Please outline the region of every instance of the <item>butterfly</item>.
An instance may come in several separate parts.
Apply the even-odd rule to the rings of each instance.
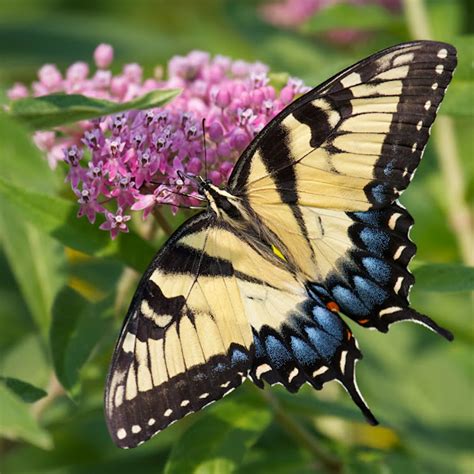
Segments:
[[[225,188],[218,188],[207,179],[196,177],[200,194],[207,199],[208,207],[185,222],[159,251],[141,279],[130,306],[116,346],[106,385],[105,408],[108,426],[113,441],[121,448],[135,447],[191,412],[195,412],[230,393],[248,377],[259,387],[279,383],[293,393],[307,382],[319,391],[327,381],[339,381],[371,425],[378,423],[357,388],[355,366],[362,355],[351,331],[340,313],[361,326],[387,332],[391,324],[403,321],[418,322],[451,341],[452,334],[409,306],[408,297],[414,278],[407,267],[417,248],[408,236],[414,220],[397,199],[408,186],[422,157],[435,117],[456,65],[456,49],[449,44],[420,40],[387,48],[349,67],[291,103],[260,132],[239,158]]]

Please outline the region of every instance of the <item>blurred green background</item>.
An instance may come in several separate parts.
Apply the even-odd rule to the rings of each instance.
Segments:
[[[197,49],[267,63],[274,72],[286,72],[315,85],[346,66],[386,46],[424,36],[428,26],[434,39],[452,42],[458,48],[460,63],[416,178],[402,200],[417,221],[411,236],[420,248],[412,267],[418,270],[420,283],[412,290],[412,305],[455,333],[455,340],[451,345],[416,325],[396,325],[388,335],[354,329],[365,357],[358,368],[360,388],[383,426],[370,428],[337,385],[331,383],[321,393],[306,389],[293,396],[276,387],[269,398],[248,383],[224,400],[201,413],[192,415],[133,451],[122,451],[112,445],[105,427],[102,400],[106,372],[131,289],[125,296],[116,283],[137,278],[120,258],[91,258],[64,247],[51,231],[48,236],[7,201],[0,197],[0,472],[5,473],[126,473],[130,472],[203,473],[253,472],[260,473],[474,473],[474,418],[472,294],[461,290],[469,287],[468,277],[456,264],[472,264],[472,249],[466,248],[473,231],[463,218],[474,193],[474,57],[473,4],[470,0],[430,1],[407,0],[392,11],[365,5],[355,17],[335,8],[317,14],[302,28],[281,29],[264,22],[259,12],[261,1],[189,0],[162,1],[142,0],[0,0],[0,88],[2,93],[16,81],[31,82],[42,63],[56,63],[62,70],[77,59],[90,62],[95,45],[106,41],[115,47],[115,69],[127,62],[139,62],[150,75],[156,65],[164,65],[174,55]],[[24,141],[24,129],[0,117],[0,160],[3,177],[30,190],[64,192],[59,174],[50,172],[33,146]],[[338,29],[357,28],[365,32],[360,39],[347,44],[333,43],[326,30],[334,24]],[[80,286],[92,296],[107,295],[106,299],[92,305],[69,288]],[[430,263],[449,264],[442,267],[422,267]],[[169,222],[177,226],[180,216]]]

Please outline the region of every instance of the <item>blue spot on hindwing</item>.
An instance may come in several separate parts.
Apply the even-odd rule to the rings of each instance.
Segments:
[[[364,257],[362,260],[363,265],[371,277],[375,280],[383,285],[387,283],[390,279],[391,271],[390,266],[382,260],[372,257]]]
[[[372,195],[376,201],[377,202],[381,204],[385,203],[387,199],[387,193],[386,186],[382,184],[377,184],[379,185],[374,186],[371,191]]]
[[[240,363],[248,361],[248,356],[242,351],[238,349],[234,349],[233,353],[232,351],[231,361],[233,365],[236,365]]]
[[[319,357],[317,353],[312,349],[310,345],[305,342],[301,339],[294,336],[292,336],[290,342],[292,351],[297,359],[301,364],[308,365],[313,364]]]
[[[282,343],[276,337],[269,335],[265,341],[265,345],[266,351],[270,360],[271,364],[278,368],[282,367],[285,363],[292,359],[291,355]]]
[[[326,289],[323,287],[319,285],[314,284],[310,284],[309,288],[310,296],[314,299],[319,301],[321,296],[326,297],[330,297],[330,296]]]
[[[305,331],[308,335],[309,339],[318,353],[325,359],[330,359],[334,355],[338,348],[340,343],[334,337],[320,329],[313,327],[305,327]]]
[[[332,291],[334,297],[336,301],[343,310],[350,315],[365,316],[369,313],[368,309],[358,297],[350,290],[344,287],[340,286],[335,286]]]
[[[388,234],[380,230],[366,227],[360,233],[360,238],[368,250],[371,252],[379,255],[383,253],[383,251],[387,249],[390,241]]]
[[[382,217],[382,213],[380,211],[376,210],[371,210],[373,211],[358,212],[354,212],[353,215],[362,222],[374,226],[379,226]]]
[[[314,318],[315,322],[317,322],[320,327],[333,336],[338,340],[342,340],[343,336],[343,328],[342,323],[338,316],[325,308],[318,306],[314,306],[312,311]]]
[[[254,334],[254,341],[255,353],[255,357],[258,359],[265,357],[265,351],[259,338],[258,335]]]
[[[359,276],[354,276],[354,283],[358,294],[364,303],[371,308],[377,304],[381,304],[387,299],[388,295],[386,291],[385,291],[376,284],[366,279]]]
[[[384,173],[386,176],[390,176],[393,172],[394,168],[394,164],[393,162],[389,162],[385,167],[384,169]]]

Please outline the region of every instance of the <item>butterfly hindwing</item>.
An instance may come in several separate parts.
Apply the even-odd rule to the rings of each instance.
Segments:
[[[286,323],[277,328],[265,326],[254,332],[255,354],[254,364],[249,376],[262,389],[264,381],[272,385],[279,383],[291,392],[296,392],[306,382],[319,390],[329,381],[336,380],[343,386],[371,424],[378,424],[359,391],[355,376],[356,363],[362,356],[356,341],[348,327],[337,314],[327,309],[320,299],[313,296],[294,308],[293,312],[287,315]]]

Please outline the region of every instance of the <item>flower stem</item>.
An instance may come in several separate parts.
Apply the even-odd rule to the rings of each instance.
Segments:
[[[474,235],[472,214],[465,200],[466,192],[466,186],[463,176],[463,172],[456,143],[454,124],[452,118],[445,116],[439,116],[434,131],[434,139],[437,150],[437,154],[445,189],[445,197],[449,222],[456,238],[463,261],[469,265],[474,265]],[[403,0],[405,13],[410,33],[413,38],[431,39],[432,37],[426,7],[423,0]]]
[[[338,474],[342,472],[342,464],[338,459],[334,457],[321,447],[317,439],[284,410],[278,399],[268,389],[260,392],[264,398],[273,410],[277,421],[282,427],[292,438],[296,440],[310,452],[312,453],[314,457],[325,471],[332,474]]]
[[[152,212],[152,213],[155,218],[155,219],[160,226],[167,235],[169,236],[173,233],[173,229],[161,212],[160,209],[155,206],[155,207]]]

